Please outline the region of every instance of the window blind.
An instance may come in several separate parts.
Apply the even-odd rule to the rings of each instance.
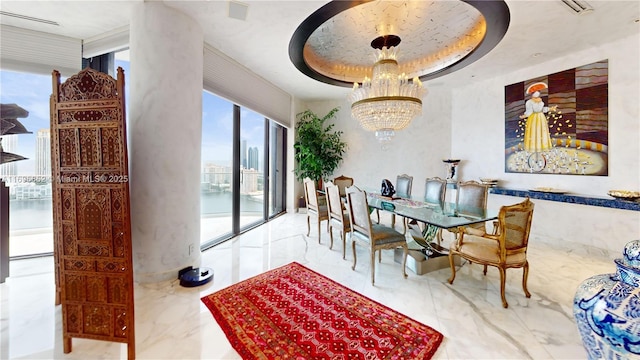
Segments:
[[[82,40],[56,35],[4,25],[0,25],[0,68],[13,71],[19,71],[50,75],[54,69],[59,71],[64,76],[70,76],[81,70],[82,62]]]
[[[123,50],[129,47],[129,25],[125,26],[95,37],[84,40],[82,51],[82,56],[85,58],[90,58],[117,51]]]
[[[215,49],[205,44],[204,50],[203,88],[238,104],[253,110],[286,127],[291,127],[291,95],[285,92],[249,70]]]

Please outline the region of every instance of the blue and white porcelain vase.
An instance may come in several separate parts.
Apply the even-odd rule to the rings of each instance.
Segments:
[[[574,314],[583,343],[587,351],[589,359],[640,359],[640,239],[626,243],[623,253],[623,258],[614,260],[617,267],[616,273],[596,275],[586,280],[579,286],[575,295],[573,306]]]

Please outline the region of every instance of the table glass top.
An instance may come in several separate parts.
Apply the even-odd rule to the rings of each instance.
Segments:
[[[367,192],[367,198],[369,206],[379,209],[393,212],[398,215],[437,226],[443,228],[448,228],[473,224],[497,219],[498,210],[489,209],[484,212],[485,216],[481,217],[465,216],[458,215],[456,209],[456,204],[452,202],[446,202],[443,207],[426,203],[416,199],[391,199],[374,192]]]

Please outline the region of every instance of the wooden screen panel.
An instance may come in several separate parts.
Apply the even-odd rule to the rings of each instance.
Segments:
[[[62,323],[64,353],[70,353],[72,337],[127,343],[129,359],[135,358],[133,276],[125,118],[124,113],[124,73],[119,67],[117,81],[108,75],[86,68],[61,84],[58,71],[53,72],[53,93],[51,99],[51,115],[54,224],[54,255],[56,274],[56,303],[62,305]]]

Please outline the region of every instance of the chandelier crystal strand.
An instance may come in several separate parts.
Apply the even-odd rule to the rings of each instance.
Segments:
[[[422,111],[422,98],[427,90],[423,88],[421,81],[415,76],[410,82],[406,73],[399,74],[396,46],[400,41],[399,37],[391,35],[392,36],[377,38],[372,43],[372,47],[377,48],[377,60],[373,67],[372,78],[365,77],[362,84],[355,83],[349,99],[352,104],[352,115],[361,125],[364,129],[375,132],[377,139],[383,143],[392,140],[396,130],[401,130],[408,126],[412,119],[420,115]],[[386,44],[390,38],[394,42],[393,47]]]

